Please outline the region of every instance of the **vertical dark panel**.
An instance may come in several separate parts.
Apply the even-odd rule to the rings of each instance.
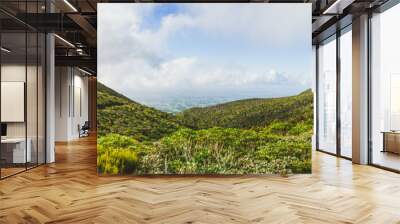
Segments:
[[[72,85],[71,89],[72,95],[71,97],[72,101],[72,117],[75,118],[75,68],[73,67],[71,67],[72,74],[71,77],[72,81],[71,79]]]
[[[61,72],[58,76],[59,92],[60,90],[59,97],[59,114],[61,118],[62,116],[62,93],[61,95],[62,89],[62,77]]]
[[[316,148],[318,151],[319,147],[319,46],[317,43],[316,48],[316,54],[315,58],[316,62],[316,88],[316,101],[314,107],[315,105],[316,111],[316,117],[315,115],[316,123],[315,121],[316,129]]]
[[[341,100],[340,102],[340,97],[341,89],[340,91],[341,77],[341,73],[340,52],[340,41],[341,31],[338,29],[336,33],[336,152],[337,156],[341,156],[341,116],[340,112],[341,112],[340,106]]]
[[[368,85],[367,94],[367,103],[368,101],[367,109],[368,107],[367,116],[368,122],[367,126],[368,132],[368,164],[372,164],[373,163],[372,132],[372,86],[371,79],[372,73],[371,75],[372,69],[371,59],[372,57],[372,28],[371,23],[372,17],[372,13],[370,10],[368,13],[368,23],[367,28],[368,26],[367,35],[367,44],[368,48],[367,59],[367,67],[368,65],[367,74],[367,81]]]
[[[79,104],[80,109],[79,116],[82,117],[82,89],[81,88],[79,89],[80,93],[80,100],[79,98],[80,102],[79,100],[80,106]]]
[[[47,67],[47,47],[48,39],[47,41],[48,35],[48,34],[46,31],[44,34],[44,57],[43,55],[44,61],[44,107],[44,149],[44,162],[46,165],[47,161],[47,124],[48,126],[47,119],[47,80],[48,76]],[[45,9],[45,13],[48,13],[48,8],[49,4],[48,0],[46,0],[44,1]]]
[[[2,124],[1,119],[1,89],[2,73],[2,53],[0,49],[0,125]],[[2,179],[2,165],[3,167],[1,160],[2,162],[2,154],[1,156],[2,150],[2,145],[0,142],[0,179]],[[0,47],[2,47],[2,24],[0,21]]]
[[[39,162],[39,34],[40,33],[36,32],[36,60],[37,58],[36,65],[36,166],[38,166]],[[36,3],[36,13],[39,13],[39,1],[37,0]]]
[[[27,83],[28,77],[27,79],[28,67],[28,26],[26,22],[25,24],[25,86],[24,91],[25,89],[24,109],[24,113],[25,129],[25,170],[27,170],[27,146],[28,148],[27,135],[28,130],[27,127]],[[27,21],[27,7],[28,1],[26,0],[25,3],[25,21]]]
[[[71,117],[71,108],[70,110],[71,99],[70,94],[71,96],[71,86],[69,83],[68,88],[68,117]]]

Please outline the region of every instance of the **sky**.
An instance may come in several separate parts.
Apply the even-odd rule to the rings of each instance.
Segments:
[[[238,4],[231,3],[217,4],[155,4],[151,3],[131,4],[104,3],[98,5],[98,80],[108,86],[139,102],[151,99],[164,99],[168,97],[214,96],[239,98],[268,97],[275,97],[293,95],[311,87],[312,73],[311,20],[311,4],[264,4],[260,3]]]

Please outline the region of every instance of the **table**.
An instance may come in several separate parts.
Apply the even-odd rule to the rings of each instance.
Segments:
[[[26,138],[4,138],[6,139],[1,139],[1,159],[5,160],[5,163],[20,164],[28,162],[31,162],[31,148],[32,142],[30,138],[24,139]],[[25,152],[25,142],[27,142],[28,143]]]
[[[400,131],[384,131],[380,133],[384,134],[383,135],[383,148],[382,152],[389,152],[393,153],[400,154]]]

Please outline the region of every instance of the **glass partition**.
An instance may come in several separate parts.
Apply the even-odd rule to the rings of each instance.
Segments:
[[[1,49],[0,66],[0,88],[1,92],[0,103],[1,136],[0,153],[0,177],[1,179],[37,166],[46,162],[45,161],[45,62],[46,55],[45,48],[46,40],[44,34],[25,24],[19,21],[15,20],[11,17],[0,12],[0,45]],[[21,13],[27,12],[31,13],[42,12],[44,1],[21,2],[18,3],[18,12]],[[2,2],[0,6],[15,7],[14,2],[7,5]],[[9,22],[3,23],[4,19]]]
[[[26,47],[26,32],[17,32],[13,33],[1,33],[1,40],[2,53],[1,60],[1,108],[1,146],[1,172],[2,178],[26,170],[26,163],[31,161],[31,151],[27,147],[26,134],[27,132],[25,103],[26,95],[26,77],[27,73],[26,60],[27,56]]]
[[[38,63],[37,67],[38,71],[37,78],[37,104],[38,102],[37,109],[37,127],[38,131],[37,136],[37,142],[38,152],[37,161],[39,165],[44,164],[46,160],[45,149],[46,145],[45,144],[45,118],[46,120],[45,113],[45,103],[46,95],[45,97],[46,92],[45,90],[46,86],[45,81],[46,81],[45,76],[46,55],[45,48],[46,41],[44,33],[38,33]]]
[[[27,168],[33,167],[37,165],[38,155],[38,143],[37,139],[38,125],[38,106],[37,108],[38,102],[37,103],[38,93],[37,83],[38,75],[38,47],[37,49],[38,41],[38,37],[37,33],[33,32],[29,32],[27,35],[27,96],[26,100],[27,108],[26,106],[27,114],[27,150],[30,151],[30,159],[27,164]]]
[[[400,20],[400,5],[397,5],[380,14],[374,15],[371,20],[372,25],[371,29],[372,33],[372,63],[371,86],[371,125],[371,138],[372,142],[371,157],[371,162],[376,165],[396,170],[400,170],[400,83],[400,65],[399,61],[400,43],[400,34],[398,31],[398,24]]]
[[[318,50],[318,149],[324,151],[331,153],[336,153],[336,83],[336,37],[334,36],[324,43],[320,44]]]
[[[340,102],[340,129],[340,149],[341,155],[348,158],[352,158],[352,37],[351,26],[343,31],[340,37]]]

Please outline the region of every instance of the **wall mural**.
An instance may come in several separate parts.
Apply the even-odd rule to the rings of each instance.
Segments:
[[[98,127],[98,173],[103,174],[132,174],[137,175],[160,174],[274,174],[311,173],[311,139],[313,132],[312,52],[311,41],[311,4],[124,4],[98,4],[98,85],[97,111]]]

